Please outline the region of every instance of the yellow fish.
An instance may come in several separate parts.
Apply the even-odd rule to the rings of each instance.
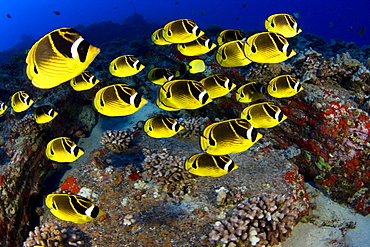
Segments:
[[[236,29],[228,29],[221,31],[221,32],[217,38],[217,42],[220,46],[226,43],[231,41],[240,40],[244,41],[246,40],[246,36],[244,32],[240,30]]]
[[[18,91],[11,96],[11,106],[14,112],[21,112],[27,110],[34,102],[30,97],[28,94],[23,91]]]
[[[76,91],[81,91],[88,90],[92,88],[98,83],[100,82],[93,74],[87,71],[84,72],[78,76],[70,80],[70,84],[72,88]]]
[[[0,101],[0,115],[5,114],[3,113],[7,110],[8,106],[6,105],[5,104],[5,103]]]
[[[99,90],[96,94],[94,98],[94,106],[98,112],[104,115],[112,117],[115,116],[126,116],[134,113],[144,106],[148,101],[140,96],[137,91],[133,88],[126,84],[117,84],[113,85],[107,86]]]
[[[206,68],[204,61],[200,59],[196,59],[191,61],[190,61],[187,67],[187,70],[190,72],[188,73],[194,74],[204,72]]]
[[[177,48],[180,53],[185,56],[197,56],[205,54],[209,52],[215,48],[216,46],[209,38],[204,35],[201,36],[195,40],[188,43],[185,43],[177,44]]]
[[[261,63],[279,63],[284,61],[290,58],[296,54],[296,53],[291,47],[285,37],[280,34],[271,32],[261,32],[263,33],[258,33],[251,36],[247,39],[247,45],[244,46],[244,51],[247,58],[254,62]]]
[[[216,60],[219,65],[223,67],[238,67],[245,66],[251,63],[252,61],[246,57],[245,51],[246,41],[237,40],[235,41],[231,41],[224,44],[219,47],[215,55]]]
[[[241,116],[242,119],[246,119],[253,127],[258,128],[271,128],[276,126],[282,122],[287,119],[287,116],[283,114],[283,113],[280,108],[276,106],[271,102],[262,102],[264,103],[260,103],[254,104],[246,108],[242,111]]]
[[[70,138],[66,137],[59,137],[50,141],[47,145],[45,152],[47,158],[54,161],[63,163],[64,162],[73,162],[83,155],[84,153],[83,149],[77,146]]]
[[[163,33],[163,28],[162,28],[155,30],[152,35],[151,38],[153,43],[157,45],[165,45],[172,44],[172,43],[167,41],[163,38],[162,31]]]
[[[220,74],[216,74],[212,75],[202,79],[202,80],[198,82],[201,83],[204,87],[209,95],[210,98],[213,99],[224,96],[237,86],[235,85],[237,84],[232,83],[228,77],[224,75]]]
[[[174,78],[174,74],[168,69],[164,68],[153,68],[148,72],[147,76],[149,80],[153,83],[157,85],[163,85],[165,82],[170,81]]]
[[[137,58],[132,55],[125,55],[116,58],[110,63],[109,70],[112,75],[119,77],[126,77],[134,75],[143,70],[145,67]]]
[[[266,91],[265,87],[262,84],[258,82],[252,82],[248,83],[239,87],[236,93],[236,100],[242,103],[249,103],[257,100],[261,98],[262,98]]]
[[[295,95],[299,92],[303,90],[303,88],[300,83],[294,76],[290,75],[282,75],[272,79],[269,83],[267,87],[267,91],[272,97],[279,98],[284,98],[291,97]]]
[[[288,14],[276,14],[269,16],[265,21],[265,27],[268,31],[278,33],[282,35],[286,38],[290,38],[293,37],[302,32],[302,30],[300,29],[298,24],[294,18],[294,17]]]
[[[58,114],[50,105],[43,105],[34,108],[34,116],[36,123],[41,124],[43,124],[49,122],[55,118]]]
[[[225,175],[238,168],[238,167],[228,155],[217,156],[211,155],[207,153],[200,153],[192,156],[185,161],[185,169],[191,173],[195,175],[200,176],[219,177]]]
[[[105,214],[104,211],[100,210],[98,206],[94,205],[90,200],[81,196],[72,194],[50,194],[46,197],[45,202],[46,206],[50,209],[50,211],[53,215],[59,219],[66,221],[80,224],[89,222]]]
[[[201,107],[211,102],[212,100],[209,96],[203,85],[195,81],[189,80],[174,80],[165,83],[159,90],[157,100],[156,102],[158,107],[164,110],[171,111],[177,111],[183,109],[196,109]]]
[[[180,19],[169,22],[163,28],[162,35],[165,41],[172,43],[188,43],[195,40],[199,37],[203,35],[204,33],[197,25],[193,20],[187,19]]]
[[[223,121],[217,122],[210,125],[205,128],[200,136],[200,145],[201,149],[209,154],[214,155],[226,155],[232,153],[237,153],[245,151],[257,142],[262,136],[247,120],[243,119],[230,119]]]
[[[27,76],[32,82],[33,86],[43,89],[47,89],[55,87],[79,75],[86,69],[99,53],[100,49],[90,45],[75,29],[68,27],[63,27],[55,30],[47,34],[39,40],[33,45],[28,53],[26,60],[27,65],[26,70]]]
[[[183,129],[184,127],[179,124],[176,120],[170,117],[160,116],[156,117],[154,117],[149,119],[145,121],[144,126],[144,130],[150,137],[155,138],[168,138],[173,136]]]

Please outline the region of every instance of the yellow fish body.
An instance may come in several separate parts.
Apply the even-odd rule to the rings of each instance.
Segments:
[[[202,80],[198,82],[201,83],[204,87],[209,95],[210,98],[213,99],[224,96],[237,86],[235,85],[237,84],[232,83],[228,77],[224,75],[220,74],[216,74],[212,75],[202,79]]]
[[[149,80],[153,83],[157,85],[163,85],[165,82],[170,81],[174,78],[174,74],[168,69],[164,68],[153,68],[148,72],[147,76]]]
[[[100,210],[98,206],[94,205],[90,200],[81,196],[72,194],[49,194],[45,200],[45,204],[50,210],[53,215],[59,219],[66,221],[80,224],[89,222],[105,214],[104,211]]]
[[[97,111],[102,114],[110,117],[117,116],[125,116],[130,115],[134,113],[144,106],[148,101],[140,96],[135,89],[126,84],[117,84],[113,85],[107,86],[99,90],[96,94],[94,98],[94,106]]]
[[[49,105],[43,105],[34,108],[34,116],[36,123],[41,124],[43,124],[51,121],[59,114]]]
[[[245,49],[246,41],[237,40],[235,41],[231,41],[224,44],[219,47],[215,55],[216,60],[219,65],[223,67],[238,67],[245,66],[251,63],[252,61],[248,59],[245,53]]]
[[[291,97],[295,95],[299,92],[303,90],[303,88],[300,83],[294,76],[290,75],[282,75],[272,79],[269,83],[267,87],[267,91],[272,97],[279,98],[284,98]]]
[[[185,56],[197,56],[205,54],[212,50],[216,47],[216,44],[212,43],[212,42],[209,38],[204,35],[202,36],[201,36],[195,40],[188,43],[185,43],[177,44],[177,48],[180,53]]]
[[[278,33],[282,35],[286,38],[290,38],[293,37],[302,32],[302,30],[300,29],[298,24],[294,18],[294,17],[288,14],[276,14],[269,16],[265,21],[265,27],[268,31]]]
[[[230,119],[223,121],[214,123],[206,127],[203,132],[200,136],[200,145],[201,149],[209,154],[214,155],[226,155],[232,153],[237,153],[245,151],[257,142],[262,136],[249,122],[244,119]]]
[[[258,128],[270,128],[274,127],[282,122],[287,119],[287,116],[283,114],[283,113],[280,108],[276,106],[271,102],[262,102],[264,103],[260,103],[254,104],[246,108],[242,111],[241,116],[242,119],[246,119],[253,127]]]
[[[246,40],[246,36],[244,32],[240,30],[236,29],[228,29],[221,31],[218,37],[217,38],[217,42],[219,46],[220,46],[228,42],[238,40],[242,40],[242,41]]]
[[[5,114],[3,113],[7,110],[8,106],[6,105],[5,104],[5,103],[0,101],[0,115]]]
[[[171,137],[175,135],[184,128],[184,127],[179,124],[176,120],[170,117],[160,116],[156,117],[154,117],[149,119],[145,121],[144,126],[144,130],[150,137],[155,138],[167,138]]]
[[[193,41],[204,34],[204,33],[197,25],[193,20],[187,19],[179,19],[170,22],[166,24],[163,28],[162,35],[165,41],[172,43],[188,43]]]
[[[244,51],[247,58],[254,62],[261,63],[279,63],[284,61],[290,58],[296,54],[296,53],[291,47],[285,37],[280,34],[271,32],[261,32],[263,33],[258,33],[251,36],[247,39],[247,45],[244,46]]]
[[[261,98],[262,98],[266,91],[265,87],[262,84],[258,82],[252,82],[248,83],[239,87],[236,93],[236,100],[242,103],[249,103],[257,100]]]
[[[172,43],[165,40],[162,33],[163,32],[163,28],[161,28],[156,30],[155,30],[152,35],[151,38],[153,43],[157,45],[167,45],[172,44]]]
[[[32,82],[33,86],[43,89],[47,89],[55,87],[79,75],[86,69],[99,53],[100,49],[90,45],[75,29],[68,27],[63,27],[55,30],[47,34],[39,40],[33,45],[28,53],[26,60],[27,65],[26,70],[27,76]]]
[[[204,72],[206,68],[204,61],[200,59],[196,59],[191,61],[190,61],[187,67],[189,73],[194,74]]]
[[[47,145],[45,152],[47,158],[54,161],[63,163],[64,162],[73,162],[83,155],[84,153],[83,149],[77,146],[70,138],[66,137],[59,137],[50,141]]]
[[[72,88],[76,91],[81,91],[88,90],[92,88],[98,83],[100,82],[92,73],[85,71],[78,76],[70,80],[70,84]]]
[[[175,80],[164,83],[166,84],[162,85],[158,92],[157,103],[158,107],[164,110],[171,111],[169,110],[175,111],[183,109],[197,109],[211,102],[212,100],[209,96],[203,85],[195,81],[189,80]]]
[[[21,112],[27,110],[34,102],[30,97],[28,94],[23,91],[18,91],[11,96],[11,106],[14,112]]]
[[[219,177],[227,174],[233,171],[238,168],[238,167],[228,155],[217,156],[211,155],[207,153],[200,153],[192,156],[185,161],[185,169],[191,173],[195,175],[200,176]]]
[[[125,55],[118,57],[111,62],[109,68],[110,73],[115,76],[120,77],[126,77],[134,75],[138,73],[144,69],[145,67],[137,58],[132,55]]]

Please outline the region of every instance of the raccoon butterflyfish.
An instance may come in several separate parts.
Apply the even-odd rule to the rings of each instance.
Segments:
[[[210,125],[205,128],[200,136],[200,146],[202,150],[212,155],[224,155],[232,153],[237,153],[242,152],[248,149],[258,141],[262,136],[247,120],[243,119],[230,119],[223,121],[214,123]]]
[[[22,91],[18,91],[11,96],[11,106],[14,112],[21,112],[27,110],[34,102],[26,92]]]
[[[173,43],[167,41],[163,38],[162,31],[163,33],[163,28],[162,28],[155,30],[152,35],[151,38],[154,44],[159,45],[168,45]]]
[[[216,60],[220,66],[225,67],[238,67],[245,66],[251,63],[252,61],[246,57],[246,55],[244,51],[245,49],[246,41],[237,40],[235,41],[231,41],[224,44],[219,47],[215,55]]]
[[[300,29],[298,24],[294,18],[294,17],[288,14],[276,14],[269,16],[265,21],[265,27],[268,31],[278,33],[282,35],[287,38],[293,37],[303,31]]]
[[[0,101],[0,115],[4,114],[5,110],[6,111],[8,107],[5,103]]]
[[[94,98],[94,106],[98,112],[104,115],[112,117],[115,116],[124,116],[129,115],[134,113],[144,106],[148,101],[140,96],[137,91],[133,88],[126,84],[116,84],[114,85],[107,86],[99,90],[96,94]]]
[[[200,59],[196,59],[191,61],[190,61],[187,67],[189,73],[194,74],[204,72],[206,68],[204,61]]]
[[[192,156],[185,161],[185,169],[191,173],[195,175],[200,176],[219,177],[225,175],[238,168],[238,167],[228,155],[215,156],[207,153],[200,153]]]
[[[145,67],[137,58],[132,55],[124,55],[119,57],[118,57],[111,62],[109,68],[110,73],[115,76],[120,77],[126,77],[134,75],[143,70]]]
[[[251,36],[247,39],[247,45],[244,46],[245,56],[246,54],[247,58],[254,62],[261,63],[278,63],[282,62],[295,55],[296,53],[291,47],[285,37],[280,34],[271,32],[261,32],[263,33],[258,33]]]
[[[207,77],[199,81],[204,87],[208,94],[211,99],[213,99],[224,96],[228,93],[233,89],[234,89],[236,85],[230,81],[230,80],[227,76],[220,74],[215,74]]]
[[[87,71],[85,71],[78,76],[70,80],[70,84],[72,88],[76,91],[81,91],[88,90],[92,88],[98,83],[100,82],[100,80],[96,78],[93,74]]]
[[[78,195],[70,194],[50,194],[46,197],[45,202],[46,206],[50,209],[50,211],[53,215],[59,219],[66,221],[80,224],[89,222],[105,214],[105,212],[99,209],[99,207],[95,205],[88,199]]]
[[[171,111],[175,111],[183,109],[196,109],[201,107],[211,102],[212,100],[209,96],[203,85],[195,81],[189,80],[174,80],[165,83],[161,87],[158,92],[157,103],[158,107],[164,110]]]
[[[245,84],[238,88],[237,92],[236,93],[236,100],[242,103],[249,103],[257,100],[261,98],[262,98],[266,91],[265,87],[260,83],[258,82],[250,82],[246,84]]]
[[[163,28],[162,35],[165,41],[173,43],[188,43],[195,40],[196,39],[204,34],[204,33],[197,25],[193,20],[187,19],[180,19],[169,22]]]
[[[147,76],[150,81],[155,84],[159,85],[163,85],[165,82],[170,81],[174,78],[174,74],[168,69],[164,68],[153,68],[148,72]]]
[[[157,116],[159,117],[154,117],[149,119],[145,121],[143,129],[150,137],[155,138],[168,138],[173,136],[183,129],[184,127],[179,124],[176,120],[170,117],[162,116]]]
[[[185,43],[177,44],[177,48],[180,53],[185,56],[197,56],[205,54],[214,49],[216,46],[209,38],[204,35],[201,36],[195,40],[188,43]]]
[[[58,114],[59,113],[55,111],[52,106],[48,105],[43,105],[34,108],[34,118],[37,124],[43,124],[49,122],[55,118]]]
[[[267,91],[272,97],[279,98],[284,98],[291,97],[295,95],[299,92],[303,90],[303,88],[300,83],[294,76],[290,75],[282,75],[272,79],[269,83],[267,87]]]
[[[282,122],[287,119],[287,116],[283,114],[283,113],[280,108],[275,105],[271,102],[265,102],[261,103],[257,103],[250,106],[246,108],[242,111],[241,116],[242,119],[246,119],[253,127],[258,128],[270,128],[274,127]]]
[[[217,38],[217,42],[219,46],[220,46],[228,42],[238,40],[242,40],[242,41],[246,40],[246,36],[244,32],[240,30],[236,29],[228,29],[221,31],[218,37]]]
[[[53,161],[64,163],[62,162],[73,162],[83,155],[84,153],[83,149],[77,146],[77,144],[73,142],[70,138],[66,137],[59,137],[50,141],[47,145],[45,152],[47,158]]]
[[[43,89],[47,89],[55,87],[64,82],[68,81],[82,73],[89,65],[99,53],[100,49],[90,45],[75,29],[68,27],[57,29],[47,34],[39,40],[33,45],[28,53],[26,60],[27,65],[26,70],[27,75],[34,86]]]

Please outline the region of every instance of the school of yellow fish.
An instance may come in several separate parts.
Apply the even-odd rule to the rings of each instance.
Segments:
[[[195,175],[217,177],[225,175],[238,168],[228,154],[243,152],[256,143],[263,135],[256,130],[260,128],[272,128],[287,119],[279,107],[270,102],[250,104],[240,114],[240,118],[223,120],[213,123],[204,128],[199,138],[201,152],[189,157],[184,164],[186,170]],[[100,82],[94,75],[86,70],[100,52],[100,49],[91,45],[74,28],[64,27],[52,31],[44,36],[31,47],[26,58],[26,73],[28,78],[36,88],[49,89],[68,81],[73,89],[77,91],[89,90]],[[214,58],[221,67],[239,67],[254,63],[280,63],[290,58],[296,54],[286,38],[294,37],[302,31],[293,17],[288,14],[273,14],[264,21],[267,32],[257,33],[247,38],[242,30],[230,29],[223,30],[217,37],[218,47]],[[196,59],[185,65],[183,71],[171,71],[166,68],[151,68],[147,75],[148,80],[159,86],[156,103],[159,108],[165,111],[173,111],[197,109],[211,103],[216,98],[223,97],[237,86],[226,75],[214,74],[197,81],[183,78],[184,71],[191,73],[202,73],[207,65],[200,59]],[[177,50],[184,56],[198,56],[209,52],[217,47],[204,33],[192,19],[179,19],[167,23],[164,27],[154,31],[151,38],[155,45],[176,45]],[[115,84],[103,87],[94,95],[93,105],[100,114],[112,117],[132,115],[148,102],[132,86],[125,84]],[[62,220],[78,223],[86,223],[105,214],[87,198],[71,194],[48,194],[45,203],[53,215]],[[236,92],[236,101],[243,103],[250,103],[260,99],[267,93],[272,97],[279,98],[293,97],[304,88],[293,75],[282,75],[271,79],[266,88],[262,83],[248,82],[238,88]],[[84,151],[68,137],[58,137],[48,142],[45,153],[48,159],[58,162],[73,162],[83,155]],[[143,129],[147,135],[153,138],[170,138],[185,128],[173,118],[162,114],[146,120]],[[122,55],[113,60],[109,66],[110,73],[117,77],[126,77],[134,75],[144,70],[146,66],[133,55]],[[10,97],[10,106],[14,112],[24,112],[35,103],[25,91],[18,91]],[[39,124],[45,124],[57,117],[58,113],[52,105],[41,105],[33,108],[34,120]],[[0,115],[4,114],[8,107],[5,103],[0,101]]]

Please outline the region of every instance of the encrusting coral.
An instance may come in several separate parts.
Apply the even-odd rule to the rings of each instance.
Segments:
[[[252,197],[240,203],[234,211],[230,219],[216,222],[209,236],[211,242],[216,242],[227,245],[228,247],[237,246],[255,246],[259,247],[268,245],[271,246],[286,240],[289,236],[299,216],[299,210],[294,200],[293,196],[283,195],[277,195],[271,194],[258,197]]]
[[[104,132],[102,136],[101,143],[103,147],[114,153],[121,153],[127,149],[128,148],[133,137],[133,135],[130,130],[117,130],[111,131],[113,130],[108,130]]]

